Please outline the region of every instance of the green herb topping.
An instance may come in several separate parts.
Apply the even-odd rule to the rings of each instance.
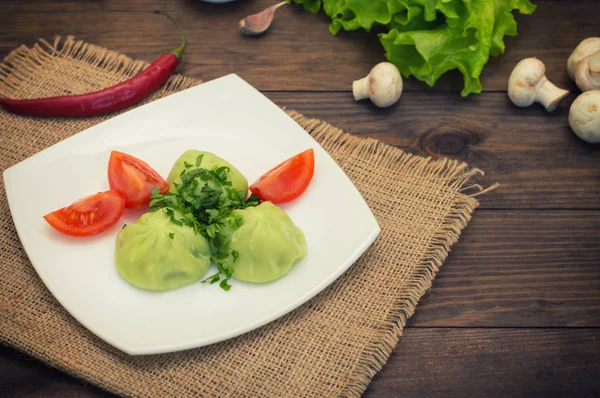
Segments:
[[[189,226],[208,240],[211,251],[211,261],[217,265],[218,271],[201,282],[213,284],[220,281],[219,286],[227,291],[232,287],[228,282],[233,273],[233,269],[227,260],[230,255],[235,263],[239,253],[229,250],[229,238],[226,229],[237,228],[243,224],[243,218],[230,214],[234,210],[260,205],[260,199],[253,194],[246,200],[246,192],[232,188],[232,182],[228,179],[229,167],[219,167],[211,170],[198,167],[202,160],[202,155],[198,155],[194,169],[192,164],[185,162],[185,168],[180,175],[182,183],[173,185],[177,192],[168,192],[162,195],[157,188],[152,188],[150,207],[153,211],[162,210],[174,224]],[[169,234],[172,240],[175,235]]]

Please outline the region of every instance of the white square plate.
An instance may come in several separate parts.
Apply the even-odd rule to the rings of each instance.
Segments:
[[[68,312],[93,333],[117,348],[132,355],[163,353],[203,346],[234,337],[264,325],[291,311],[315,296],[347,270],[378,236],[380,229],[370,209],[346,175],[316,141],[278,107],[235,74],[224,77],[186,90],[122,114],[71,137],[6,170],[4,174],[7,196],[15,226],[31,262],[47,287]],[[180,154],[189,148],[210,151],[231,162],[252,182],[264,172],[282,161],[308,148],[315,148],[315,175],[307,191],[298,199],[282,207],[304,232],[307,239],[308,253],[285,277],[269,284],[255,285],[232,280],[232,289],[227,293],[215,285],[196,283],[176,290],[158,293],[141,290],[125,282],[117,272],[113,257],[116,233],[123,224],[134,222],[142,213],[126,210],[124,217],[115,227],[95,237],[73,238],[54,231],[42,218],[45,214],[67,205],[82,197],[108,189],[107,168],[110,151],[116,149],[142,158],[165,177]]]

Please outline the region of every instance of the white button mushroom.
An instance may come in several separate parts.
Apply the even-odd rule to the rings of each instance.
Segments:
[[[388,107],[396,103],[402,94],[403,86],[402,78],[396,66],[388,62],[382,62],[373,67],[368,76],[362,79],[353,82],[353,93],[356,101],[368,98],[378,107]]]
[[[535,58],[528,58],[520,61],[515,67],[510,76],[508,84],[508,95],[514,105],[521,107],[526,107],[531,105],[535,102],[541,103],[548,112],[555,110],[561,100],[568,95],[569,91],[558,88],[545,77],[545,65],[539,60]]]
[[[576,79],[577,69],[581,66],[582,70],[579,74],[583,74],[583,70],[590,69],[587,66],[588,62],[585,62],[591,55],[600,51],[600,37],[591,37],[585,39],[578,44],[569,57],[567,63],[567,69],[570,79],[575,80],[579,87],[579,84]],[[597,66],[598,60],[596,55],[595,67]],[[600,70],[595,70],[595,73],[600,73]],[[597,75],[595,79],[600,79]],[[600,88],[600,86],[595,88],[596,89]],[[588,90],[584,90],[580,87],[584,91]]]
[[[591,90],[579,95],[571,105],[569,116],[569,123],[575,134],[583,140],[590,143],[600,143],[600,90]]]
[[[585,58],[577,65],[575,72],[575,82],[581,91],[586,91],[600,89],[600,50],[599,50]]]

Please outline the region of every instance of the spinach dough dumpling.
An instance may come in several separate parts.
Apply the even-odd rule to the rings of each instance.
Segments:
[[[212,169],[224,166],[229,168],[227,175],[228,180],[232,182],[232,188],[239,191],[240,190],[247,194],[248,188],[248,182],[245,176],[231,164],[225,160],[209,152],[194,150],[188,150],[179,157],[172,168],[168,176],[167,180],[170,192],[178,192],[173,183],[181,184],[181,179],[180,175],[183,170],[192,170],[196,168]],[[203,155],[200,165],[196,167],[196,161],[199,155]],[[185,163],[192,166],[186,168]],[[197,194],[202,187],[202,186],[199,186]]]
[[[180,226],[174,223],[170,219],[162,210],[145,213],[140,219],[119,232],[116,241],[115,257],[117,268],[122,277],[130,283],[140,288],[155,291],[161,291],[179,288],[200,280],[209,267],[210,263],[210,248],[207,239],[199,234],[195,234],[193,229],[184,225]]]
[[[234,261],[231,255],[228,263],[234,268],[233,278],[243,281],[257,283],[269,282],[277,279],[288,273],[294,263],[306,255],[307,249],[306,241],[303,233],[293,222],[285,212],[270,202],[264,202],[258,206],[239,210],[234,210],[231,214],[242,216],[243,224],[231,233],[230,249],[238,253],[238,258]]]

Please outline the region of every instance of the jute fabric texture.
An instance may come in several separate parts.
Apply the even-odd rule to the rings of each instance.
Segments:
[[[11,217],[2,180],[0,186],[0,341],[73,375],[117,394],[144,397],[317,397],[360,396],[376,372],[380,370],[396,345],[409,318],[478,205],[474,196],[483,189],[472,180],[482,172],[455,160],[433,160],[412,155],[375,140],[352,136],[325,122],[307,118],[291,110],[287,113],[321,144],[337,162],[361,192],[381,226],[381,234],[373,245],[344,275],[311,301],[273,323],[234,339],[205,347],[176,353],[146,356],[130,356],[106,344],[82,326],[62,308],[38,277],[21,244]],[[148,65],[144,62],[132,60],[124,55],[68,37],[57,37],[53,43],[41,41],[32,48],[22,46],[11,53],[0,65],[0,95],[15,98],[31,98],[87,92],[110,86],[131,77]],[[66,138],[113,116],[73,119],[22,117],[0,109],[0,169],[5,169]],[[144,102],[149,102],[201,83],[197,80],[177,75]],[[32,191],[35,195],[35,181],[29,181]]]

